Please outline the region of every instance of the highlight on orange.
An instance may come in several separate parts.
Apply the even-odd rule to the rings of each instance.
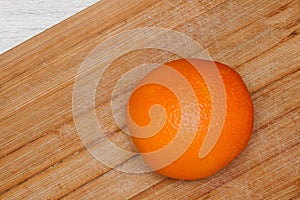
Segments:
[[[210,176],[222,169],[240,153],[246,146],[250,138],[253,127],[253,105],[248,90],[239,74],[229,66],[216,62],[197,59],[179,59],[165,64],[155,69],[143,78],[134,90],[128,102],[126,121],[133,142],[149,167],[161,174],[168,177],[186,180],[193,180]]]

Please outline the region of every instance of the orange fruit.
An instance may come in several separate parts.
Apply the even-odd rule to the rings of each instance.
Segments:
[[[181,74],[190,85],[196,97],[198,112],[194,115],[187,115],[188,119],[187,124],[196,122],[197,129],[194,137],[187,149],[175,160],[165,165],[158,168],[157,164],[177,153],[176,149],[169,152],[164,152],[160,155],[160,149],[171,143],[175,138],[182,123],[181,121],[183,112],[179,99],[172,90],[164,85],[161,85],[155,81],[157,77],[165,77],[169,79],[177,79],[178,77],[168,75],[166,72],[162,71],[162,66],[157,68],[144,77],[149,83],[136,87],[128,102],[127,113],[127,124],[133,142],[143,157],[145,162],[158,173],[168,177],[186,180],[191,180],[208,177],[216,173],[236,157],[246,146],[252,133],[253,123],[253,105],[248,91],[242,79],[238,73],[230,67],[220,63],[216,62],[197,59],[180,59],[165,64],[165,65]],[[212,121],[212,100],[209,88],[204,79],[197,69],[204,68],[215,63],[219,72],[225,90],[226,102],[224,121],[220,134],[212,148],[204,157],[199,157],[199,152],[208,133],[209,126]],[[133,122],[138,126],[145,127],[161,117],[151,117],[149,113],[152,106],[158,104],[164,108],[165,116],[165,121],[156,123],[163,124],[156,134],[147,137],[146,132],[131,127]],[[180,134],[180,139],[184,143],[186,139],[193,133],[185,126]],[[151,152],[157,152],[158,156],[149,158],[145,155]],[[175,80],[180,88],[183,80]],[[221,105],[216,102],[216,106]],[[184,92],[183,96],[188,94]],[[188,104],[193,102],[184,102]],[[162,114],[158,112],[157,116]],[[192,65],[189,61],[193,61]],[[154,80],[152,84],[150,80]]]

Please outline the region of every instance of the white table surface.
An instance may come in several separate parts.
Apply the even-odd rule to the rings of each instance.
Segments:
[[[0,54],[21,43],[67,18],[80,11],[98,1],[96,0],[0,0]]]

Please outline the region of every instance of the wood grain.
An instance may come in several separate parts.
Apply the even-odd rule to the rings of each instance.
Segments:
[[[0,44],[0,54],[19,44],[24,41],[54,25],[96,2],[96,0],[84,0],[86,1],[79,0],[71,1],[65,0],[59,1],[45,0],[47,1],[33,0],[24,0],[20,1],[0,1]]]
[[[300,0],[246,1],[239,0],[199,1],[113,1],[103,0],[0,56],[0,159],[0,191],[2,199],[90,199],[94,198],[99,199],[173,199],[177,198],[190,199],[213,199],[230,198],[253,199],[288,199],[300,197],[299,148],[300,139],[299,110],[300,73],[299,69],[300,49]],[[80,65],[92,49],[102,41],[117,33],[139,27],[150,27],[153,26],[164,27],[182,32],[196,40],[208,50],[213,59],[220,61],[235,68],[242,76],[251,93],[255,109],[255,122],[254,133],[248,146],[239,157],[218,173],[209,178],[191,182],[168,179],[155,173],[139,174],[127,174],[111,169],[95,160],[81,143],[74,123],[72,111],[72,94],[75,77]],[[153,50],[141,50],[130,53],[119,58],[111,65],[98,85],[96,97],[96,109],[98,120],[102,122],[110,140],[124,148],[130,148],[130,142],[111,117],[110,101],[114,87],[120,77],[132,67],[148,62],[163,62],[177,57],[169,53]],[[129,83],[120,88],[117,100],[122,100],[130,90]],[[135,158],[126,157],[116,165],[127,163],[134,166]],[[106,144],[90,142],[90,149]]]

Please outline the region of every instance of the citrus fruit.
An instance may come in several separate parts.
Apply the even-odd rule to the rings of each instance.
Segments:
[[[214,174],[224,167],[238,155],[246,146],[252,133],[253,123],[253,105],[248,90],[239,74],[229,66],[216,62],[197,59],[179,59],[165,64],[157,68],[144,77],[134,90],[129,99],[128,103],[126,121],[133,142],[142,156],[146,164],[159,173],[165,176],[178,179],[191,180],[208,177]],[[210,72],[211,67],[215,67],[219,74],[219,78]],[[211,146],[206,148],[206,152],[201,154],[201,148],[204,149],[204,146]],[[222,87],[213,87],[222,82]],[[208,85],[207,76],[212,81]],[[211,98],[214,91],[215,98]],[[166,82],[160,85],[160,81]],[[183,85],[189,86],[184,89]],[[200,73],[201,70],[205,72]]]

